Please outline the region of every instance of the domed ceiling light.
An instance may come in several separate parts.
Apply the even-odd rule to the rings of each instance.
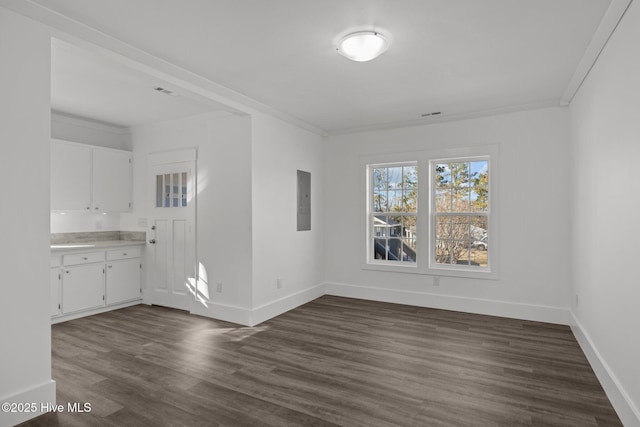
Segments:
[[[361,62],[371,61],[386,51],[389,45],[388,41],[383,35],[378,32],[372,31],[361,31],[347,35],[338,43],[337,50],[340,54],[354,61]]]

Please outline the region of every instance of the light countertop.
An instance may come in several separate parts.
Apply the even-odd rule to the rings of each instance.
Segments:
[[[52,253],[56,252],[60,252],[88,250],[96,250],[132,246],[144,246],[146,242],[141,241],[113,240],[115,241],[104,241],[86,242],[66,243],[54,244],[50,245]]]

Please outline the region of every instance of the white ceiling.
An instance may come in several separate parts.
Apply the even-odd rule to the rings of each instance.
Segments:
[[[39,4],[173,64],[298,119],[328,133],[422,120],[420,114],[440,111],[443,117],[454,117],[486,111],[512,109],[559,103],[612,0],[199,0],[164,1],[152,0],[33,0]],[[182,96],[168,97],[150,90],[163,83],[100,61],[97,55],[84,57],[78,48],[53,44],[53,107],[67,113],[127,126],[225,107]],[[335,42],[347,33],[367,29],[378,30],[393,40],[387,53],[368,63],[353,63],[335,52]]]

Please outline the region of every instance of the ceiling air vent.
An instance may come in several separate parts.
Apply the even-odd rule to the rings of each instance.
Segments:
[[[433,113],[429,113],[421,114],[421,117],[426,118],[424,117],[429,117],[441,115],[441,112],[431,112]]]
[[[170,90],[160,87],[155,87],[154,90],[171,96],[176,96],[178,95],[174,92]]]

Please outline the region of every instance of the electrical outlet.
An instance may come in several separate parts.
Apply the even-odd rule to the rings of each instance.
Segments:
[[[440,286],[440,277],[438,276],[433,276],[433,286]]]
[[[223,282],[219,281],[217,282],[216,283],[216,292],[218,293],[222,293],[222,283]]]
[[[281,289],[282,287],[282,279],[278,278],[277,280],[276,278],[276,287],[277,289]]]

